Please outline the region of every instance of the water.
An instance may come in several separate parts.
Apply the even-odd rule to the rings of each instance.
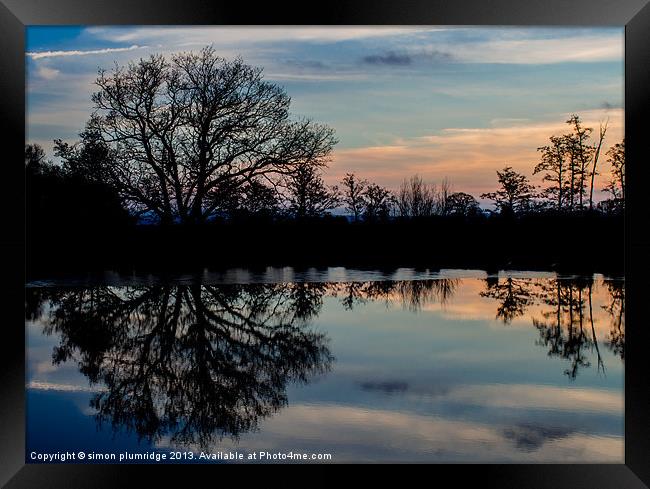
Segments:
[[[602,276],[557,276],[552,273],[506,272],[491,275],[478,271],[383,271],[269,269],[260,271],[237,270],[176,278],[104,276],[100,279],[31,282],[26,290],[27,384],[27,462],[33,453],[77,452],[111,454],[180,452],[180,462],[195,462],[202,451],[221,459],[227,453],[265,455],[265,462],[289,453],[330,454],[332,461],[523,462],[624,462],[624,281]]]

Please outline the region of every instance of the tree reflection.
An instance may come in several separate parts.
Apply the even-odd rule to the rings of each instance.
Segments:
[[[432,280],[226,285],[155,285],[143,287],[35,288],[26,290],[26,319],[41,319],[46,333],[61,337],[52,355],[55,364],[73,360],[92,385],[102,388],[90,399],[99,423],[137,433],[138,437],[154,443],[168,437],[172,444],[209,446],[214,439],[226,436],[235,438],[258,427],[258,422],[287,404],[286,388],[292,382],[307,383],[316,375],[329,371],[333,360],[326,335],[313,330],[309,323],[320,314],[325,296],[336,297],[348,311],[369,301],[381,301],[417,312],[431,303],[446,304],[458,290],[461,279],[436,279]],[[570,279],[539,279],[490,276],[479,296],[497,301],[496,317],[507,324],[527,313],[539,334],[536,344],[548,349],[548,355],[569,362],[564,374],[574,380],[582,368],[589,367],[591,355],[596,356],[599,372],[606,372],[601,353],[602,344],[624,359],[624,281],[595,282],[592,278]],[[608,337],[597,339],[595,314],[609,318]],[[605,305],[594,305],[594,290],[609,294]]]
[[[287,404],[286,387],[289,382],[308,382],[313,375],[328,371],[333,360],[326,335],[309,330],[307,321],[320,309],[322,292],[306,284],[277,284],[240,286],[160,285],[148,287],[98,287],[57,292],[49,298],[51,304],[46,332],[60,334],[61,340],[53,355],[55,364],[74,359],[92,384],[103,384],[106,388],[92,397],[91,406],[96,409],[98,423],[109,422],[116,430],[122,428],[136,432],[139,438],[155,443],[168,435],[172,444],[208,446],[215,437],[229,436],[236,438],[242,433],[256,429],[260,420]]]
[[[623,358],[625,355],[625,333],[624,324],[625,302],[625,293],[624,282],[621,280],[606,280],[605,283],[610,295],[610,303],[603,307],[607,312],[611,318],[610,323],[609,340],[606,345],[616,354]]]
[[[365,304],[369,301],[383,301],[389,304],[398,304],[402,307],[413,312],[418,312],[425,306],[433,303],[446,304],[453,296],[459,286],[460,280],[452,278],[438,278],[440,279],[420,280],[378,281],[334,283],[328,285],[328,291],[333,295],[341,297],[341,302],[346,310],[353,310],[355,305]]]
[[[479,294],[483,297],[488,297],[498,301],[496,317],[502,320],[504,324],[510,324],[515,318],[524,316],[533,306],[537,306],[531,318],[540,335],[536,343],[547,348],[549,356],[563,358],[569,362],[569,366],[564,373],[572,380],[576,378],[580,369],[591,365],[587,353],[595,353],[598,371],[605,374],[605,367],[598,340],[594,320],[593,290],[595,284],[593,277],[540,279],[505,277],[489,277],[486,281],[486,289]],[[624,359],[624,282],[619,280],[604,280],[610,298],[608,305],[602,306],[611,316],[609,339],[605,344],[617,355]],[[535,313],[542,317],[534,317]]]
[[[536,343],[549,348],[548,355],[561,357],[569,361],[570,365],[564,372],[571,379],[575,379],[580,367],[589,367],[590,363],[584,351],[594,349],[596,344],[595,337],[591,338],[587,335],[584,316],[585,306],[584,290],[591,287],[591,281],[573,281],[551,280],[539,286],[547,293],[541,297],[544,303],[553,307],[553,310],[541,313],[547,321],[543,321],[533,318],[533,323],[540,333],[540,340]]]
[[[523,315],[528,305],[533,303],[533,284],[532,279],[518,279],[511,277],[507,277],[504,281],[500,282],[498,277],[488,277],[486,280],[486,290],[480,293],[481,296],[495,299],[500,302],[497,310],[496,317],[502,320],[504,324],[510,324],[513,319]]]

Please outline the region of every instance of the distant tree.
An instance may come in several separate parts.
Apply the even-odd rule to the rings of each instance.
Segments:
[[[325,185],[317,167],[316,166],[306,163],[298,166],[294,172],[287,177],[285,185],[287,192],[286,198],[290,214],[297,218],[314,217],[322,216],[339,205],[339,192],[336,186],[329,187]]]
[[[438,215],[445,216],[450,213],[450,203],[449,199],[451,194],[451,184],[446,176],[442,181],[439,189],[436,193],[436,204],[435,213]]]
[[[289,112],[290,98],[281,87],[263,80],[262,69],[246,65],[240,58],[230,61],[218,57],[210,46],[198,52],[173,55],[169,61],[159,54],[125,66],[117,66],[111,73],[101,70],[95,82],[100,89],[91,96],[96,109],[87,130],[96,131],[111,151],[110,163],[101,168],[102,178],[118,190],[123,201],[133,212],[154,213],[163,222],[204,222],[223,206],[224,190],[227,198],[234,185],[241,185],[261,176],[280,178],[308,165],[318,166],[325,165],[336,142],[332,128],[305,120],[291,120]]]
[[[549,145],[539,147],[538,150],[541,154],[541,160],[534,168],[533,174],[545,172],[542,180],[550,182],[550,186],[543,190],[542,195],[552,202],[555,202],[555,207],[558,211],[562,210],[564,203],[566,171],[565,158],[567,153],[566,138],[562,136],[551,136]]]
[[[593,196],[594,184],[595,176],[598,175],[597,166],[602,147],[605,137],[607,129],[607,121],[603,124],[601,123],[599,130],[599,137],[598,142],[594,149],[593,154],[593,161],[591,171],[590,191],[589,196],[589,209],[592,210],[593,208]]]
[[[590,163],[594,154],[595,148],[588,143],[593,128],[584,128],[578,115],[574,114],[566,121],[572,128],[572,133],[565,136],[567,148],[569,155],[569,172],[570,176],[569,181],[570,210],[583,209],[583,200],[586,193],[586,186],[585,182],[587,177]]]
[[[472,195],[462,192],[456,192],[449,195],[448,200],[448,215],[470,216],[477,215],[480,211],[479,203]]]
[[[364,205],[364,217],[366,220],[387,219],[394,204],[394,198],[391,192],[387,189],[376,184],[369,184],[365,190],[363,195]]]
[[[571,127],[571,132],[560,136],[551,136],[547,145],[539,147],[540,161],[535,167],[533,174],[543,173],[543,181],[549,182],[549,186],[543,190],[541,195],[557,211],[572,211],[581,210],[586,207],[585,200],[588,188],[589,209],[593,209],[593,193],[595,178],[598,173],[597,167],[607,128],[607,122],[600,124],[597,142],[593,143],[589,141],[593,129],[584,127],[579,116],[574,114],[566,121]]]
[[[497,171],[498,181],[501,187],[495,192],[481,194],[481,198],[486,198],[494,201],[496,207],[502,215],[517,214],[527,212],[531,208],[535,187],[531,185],[527,177],[513,170],[512,167],[507,166],[501,171]]]
[[[45,158],[45,153],[42,147],[37,144],[27,144],[25,147],[25,168],[28,174],[38,174],[42,172],[44,168],[49,162]]]
[[[76,144],[71,145],[59,139],[54,140],[54,154],[62,160],[62,169],[66,175],[90,182],[109,184],[110,176],[108,169],[115,164],[115,155],[103,138],[99,130],[91,121],[79,135],[80,139]],[[116,185],[115,190],[119,193],[120,187]]]
[[[341,202],[345,205],[347,210],[352,214],[355,221],[357,221],[364,212],[364,203],[365,205],[364,195],[368,182],[365,180],[360,180],[352,173],[346,173],[346,174],[342,181],[341,192]]]
[[[243,186],[241,194],[242,198],[239,206],[249,214],[254,215],[261,215],[272,216],[278,212],[280,205],[276,189],[263,183],[258,179],[254,179]]]
[[[615,204],[615,207],[620,207],[624,204],[625,194],[625,141],[623,141],[614,145],[607,151],[608,161],[611,167],[611,180],[605,188],[604,190],[608,192],[612,195],[612,199]]]
[[[404,180],[401,185],[397,197],[397,208],[400,216],[405,217],[426,217],[434,214],[437,197],[437,190],[434,184],[425,183],[419,175],[414,175],[408,180]]]

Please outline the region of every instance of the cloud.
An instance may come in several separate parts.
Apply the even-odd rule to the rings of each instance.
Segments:
[[[346,81],[351,82],[355,82],[367,80],[368,75],[361,73],[338,73],[334,72],[328,73],[291,72],[287,71],[276,71],[270,70],[265,72],[264,76],[266,80],[279,82],[280,81],[322,82],[341,82]]]
[[[459,62],[474,63],[528,64],[551,64],[569,62],[591,62],[618,61],[623,62],[624,48],[624,40],[622,35],[590,35],[569,37],[538,39],[532,39],[524,37],[517,39],[491,39],[475,42],[463,42],[452,45],[444,45],[435,44],[430,47],[436,49],[450,50]]]
[[[173,43],[186,45],[211,43],[226,44],[248,44],[290,41],[295,42],[310,42],[333,43],[345,41],[396,36],[426,31],[443,30],[438,28],[406,27],[368,27],[352,26],[310,27],[275,26],[269,27],[243,26],[202,27],[138,27],[134,28],[116,27],[94,27],[86,29],[86,33],[93,37],[114,42],[162,42],[167,45]]]
[[[622,108],[619,104],[613,104],[607,101],[603,101],[601,105],[600,104],[600,108],[607,110],[623,109]]]
[[[561,432],[542,427],[528,427],[529,436],[546,437],[537,449],[522,450],[519,445],[523,435],[521,425],[510,426],[469,420],[456,420],[443,417],[335,404],[321,405],[296,404],[288,407],[272,417],[264,420],[260,433],[243,434],[239,440],[222,439],[213,447],[213,451],[236,450],[246,452],[294,450],[300,452],[331,453],[334,461],[376,461],[380,460],[498,462],[508,461],[551,462],[622,462],[624,445],[622,436],[585,434],[580,432]],[[156,445],[160,448],[170,446],[170,439],[163,439]]]
[[[54,391],[63,392],[102,392],[106,388],[97,386],[95,387],[84,386],[80,385],[52,383],[44,381],[37,381],[31,380],[26,386],[27,389],[34,390]]]
[[[398,393],[405,392],[409,386],[407,382],[401,381],[381,381],[377,382],[371,381],[360,382],[361,389],[367,391],[379,391],[388,394]]]
[[[547,442],[567,437],[576,431],[569,428],[562,428],[550,426],[541,426],[525,423],[503,429],[504,438],[513,440],[518,448],[528,452],[537,450]]]
[[[394,190],[405,177],[418,173],[426,180],[439,183],[444,177],[451,177],[455,191],[464,191],[476,197],[482,193],[493,190],[496,185],[496,170],[508,165],[529,177],[537,185],[543,185],[540,174],[533,176],[532,171],[539,158],[537,148],[547,143],[549,136],[567,132],[569,128],[565,122],[570,114],[556,114],[541,121],[496,120],[488,127],[447,128],[427,136],[404,138],[395,138],[387,144],[382,145],[336,149],[327,175],[328,183],[340,180],[346,172],[353,172]],[[580,112],[584,124],[597,130],[600,122],[609,119],[608,131],[602,154],[612,145],[623,138],[623,109],[594,109]],[[596,189],[602,188],[609,177],[609,169],[603,161],[600,165],[600,175],[596,177]]]
[[[545,410],[557,412],[562,411],[588,413],[598,413],[616,415],[623,413],[624,405],[624,395],[620,392],[587,388],[573,388],[569,389],[547,385],[505,384],[467,385],[455,389],[445,396],[443,400],[457,403],[495,408],[526,409]]]
[[[329,66],[321,61],[317,60],[301,59],[288,59],[283,62],[288,66],[293,67],[301,69],[313,69],[320,70],[329,68]]]
[[[408,53],[404,52],[388,51],[382,54],[369,55],[365,56],[361,59],[362,63],[372,65],[407,66],[419,61],[432,62],[445,62],[453,60],[453,56],[448,52],[437,50],[430,50],[418,52]]]
[[[61,71],[56,69],[43,66],[39,66],[36,72],[38,77],[48,81],[57,78]]]
[[[59,57],[80,56],[97,55],[129,51],[146,48],[148,46],[130,45],[132,46],[121,48],[108,48],[92,50],[67,50],[32,52],[27,52],[26,55],[35,60],[46,58]]]
[[[95,40],[156,44],[160,47],[175,47],[212,44],[216,46],[236,46],[240,49],[245,46],[288,42],[297,43],[335,43],[347,41],[372,41],[387,39],[397,48],[383,54],[373,54],[363,57],[363,62],[370,64],[385,64],[399,66],[410,63],[414,56],[429,57],[438,60],[453,59],[470,63],[547,64],[566,62],[623,61],[623,32],[611,32],[580,34],[569,36],[563,35],[571,31],[559,29],[560,36],[542,38],[536,37],[538,30],[432,28],[428,27],[320,26],[310,27],[278,26],[263,27],[253,26],[232,26],[210,27],[192,27],[92,27],[85,30],[84,34]]]
[[[374,65],[386,65],[401,66],[410,65],[414,59],[410,55],[404,54],[400,54],[393,52],[388,52],[381,55],[371,55],[363,57],[362,60],[364,63]]]

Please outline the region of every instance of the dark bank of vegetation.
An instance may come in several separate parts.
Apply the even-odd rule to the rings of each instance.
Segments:
[[[509,166],[497,172],[498,189],[480,196],[493,202],[495,209],[483,210],[474,196],[452,190],[448,179],[435,186],[413,175],[395,192],[348,173],[337,187],[324,184],[323,175],[337,141],[331,128],[305,119],[293,119],[289,113],[290,99],[281,87],[263,80],[261,69],[217,57],[210,47],[197,54],[179,54],[168,61],[160,55],[98,74],[95,110],[75,145],[55,141],[56,164],[49,160],[37,145],[26,145],[28,275],[110,269],[153,271],[202,269],[208,267],[283,265],[304,266],[400,266],[559,269],[623,271],[623,218],[625,191],[624,141],[601,154],[607,126],[602,124],[596,139],[576,114],[569,119],[567,135],[549,137],[549,145],[539,148],[540,158],[532,173],[541,174],[547,187],[539,189]],[[612,198],[599,202],[594,201],[594,177],[603,171],[603,160],[608,161],[612,178],[606,190]],[[341,208],[347,215],[334,215]]]

